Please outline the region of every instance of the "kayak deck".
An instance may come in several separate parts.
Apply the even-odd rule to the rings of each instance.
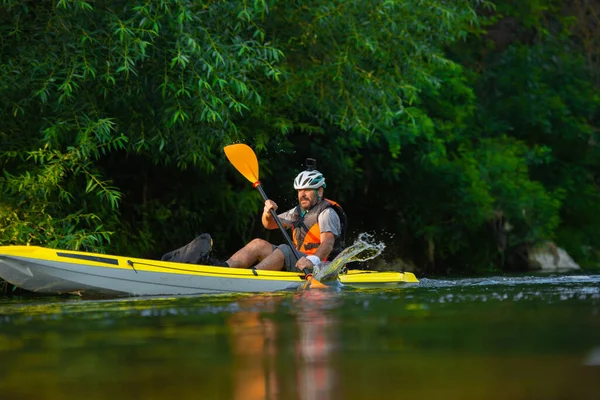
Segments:
[[[415,284],[419,282],[415,275],[409,272],[385,271],[355,270],[349,270],[347,273],[339,275],[339,280],[345,285],[356,287],[370,287],[393,286],[403,283],[408,284]]]
[[[0,278],[16,286],[33,292],[53,294],[70,293],[81,293],[105,296],[173,295],[236,292],[267,292],[299,289],[305,282],[303,273],[231,268],[152,260],[84,252],[52,249],[36,246],[0,246]],[[351,271],[347,274],[340,275],[339,282],[345,285],[364,287],[376,285],[393,285],[418,282],[412,273],[388,272]]]

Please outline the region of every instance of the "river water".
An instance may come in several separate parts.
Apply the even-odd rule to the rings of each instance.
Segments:
[[[310,290],[286,293],[213,295],[179,298],[141,298],[114,300],[86,300],[70,297],[0,298],[0,399],[188,399],[388,399],[406,396],[411,399],[600,399],[600,276],[583,276],[499,278],[446,280],[422,279],[418,286],[406,288],[326,291]]]

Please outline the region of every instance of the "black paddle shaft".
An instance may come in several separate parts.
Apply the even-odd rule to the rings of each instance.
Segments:
[[[286,240],[288,244],[292,249],[297,260],[301,258],[299,251],[297,250],[287,232],[283,226],[275,210],[271,209],[270,212]],[[265,201],[269,200],[261,185],[259,183],[256,187],[261,195]]]

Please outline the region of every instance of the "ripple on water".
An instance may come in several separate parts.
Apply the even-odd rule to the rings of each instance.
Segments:
[[[519,302],[537,300],[549,304],[568,301],[595,301],[600,300],[600,276],[594,275],[576,275],[574,276],[529,276],[523,277],[499,276],[480,278],[436,279],[422,278],[418,287],[415,291],[411,291],[410,295],[428,302],[443,304],[448,303],[475,302]]]
[[[574,275],[572,276],[530,276],[508,277],[500,276],[496,277],[474,278],[438,279],[420,278],[420,287],[443,287],[472,286],[515,285],[556,284],[561,285],[567,283],[585,283],[600,284],[600,275]]]

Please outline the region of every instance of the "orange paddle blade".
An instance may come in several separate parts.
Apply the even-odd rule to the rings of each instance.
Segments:
[[[328,286],[315,279],[312,275],[307,275],[306,277],[307,283],[304,287],[306,290],[306,288],[317,289],[328,289]]]
[[[225,154],[233,166],[248,180],[254,184],[259,181],[259,170],[257,157],[253,150],[248,146],[244,144],[232,144],[224,147]]]

